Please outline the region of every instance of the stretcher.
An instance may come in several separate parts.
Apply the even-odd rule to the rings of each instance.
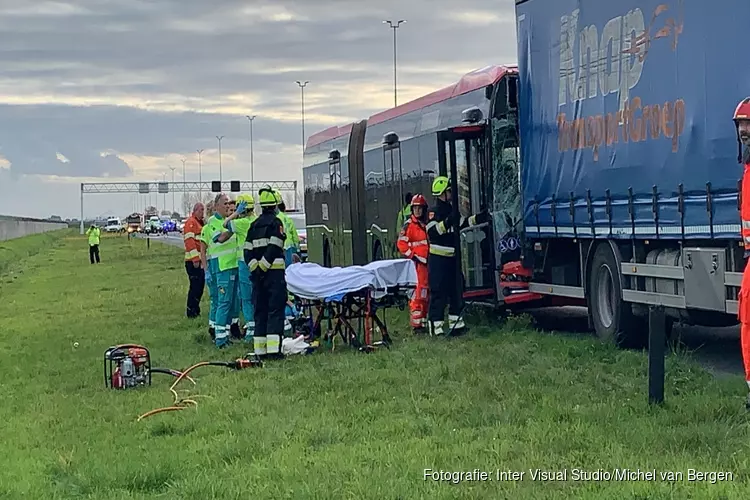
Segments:
[[[286,269],[287,290],[295,297],[302,315],[308,323],[309,332],[312,336],[333,343],[336,337],[341,337],[343,342],[366,352],[381,346],[388,347],[391,343],[386,321],[386,310],[395,306],[402,310],[408,305],[408,294],[416,287],[417,277],[414,263],[406,258],[373,262],[364,266],[355,266],[328,268],[312,263],[296,263]],[[327,332],[322,334],[322,322],[327,322]],[[375,334],[380,335],[380,340],[374,341]]]

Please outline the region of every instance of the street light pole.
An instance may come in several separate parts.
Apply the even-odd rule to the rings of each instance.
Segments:
[[[402,19],[394,23],[393,21],[389,20],[384,20],[383,23],[388,25],[393,31],[393,54],[394,76],[394,107],[398,106],[397,101],[397,41],[396,32],[400,25],[407,21]]]
[[[296,81],[301,90],[301,107],[302,129],[302,149],[303,163],[304,161],[304,151],[306,138],[305,133],[305,111],[304,90],[307,85],[309,81],[300,82],[302,81]]]
[[[172,193],[173,209],[172,211],[174,214],[175,210],[175,197],[174,184],[175,182],[174,177],[175,167],[169,166],[170,171],[171,169],[172,175]]]
[[[223,180],[222,169],[222,157],[221,142],[224,137],[225,136],[216,136],[217,140],[218,140],[219,150],[219,164],[220,184]]]
[[[167,192],[163,193],[163,210],[166,211],[166,193]],[[163,181],[161,182],[165,183],[166,181],[166,173],[163,173]],[[170,166],[169,168],[171,168]],[[159,215],[161,215],[160,213]]]
[[[249,122],[250,154],[250,168],[251,186],[254,181],[254,160],[253,155],[254,157],[253,144],[253,122],[257,115],[245,115]]]
[[[204,149],[197,150],[197,151],[199,162],[199,197],[201,202],[203,201],[202,198],[202,161],[201,156],[204,150]]]
[[[185,208],[186,212],[185,215],[187,215],[187,211],[189,210],[186,187],[186,161],[187,161],[184,157],[181,161],[183,165],[183,204]]]

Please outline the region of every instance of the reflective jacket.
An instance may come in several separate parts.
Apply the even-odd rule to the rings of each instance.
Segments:
[[[86,234],[88,237],[88,242],[90,246],[99,245],[100,243],[100,237],[101,231],[98,227],[88,228]]]
[[[244,259],[251,273],[265,272],[270,269],[285,270],[284,251],[284,243],[286,235],[282,221],[272,211],[264,211],[250,226],[244,246]]]
[[[200,253],[199,240],[203,225],[193,216],[189,217],[184,226],[183,235],[185,250],[185,261],[200,262]]]
[[[426,264],[429,251],[429,247],[427,239],[427,230],[425,225],[413,215],[407,219],[402,228],[397,241],[397,247],[400,253],[409,259],[415,259],[421,263]]]
[[[750,253],[750,162],[744,166],[744,170],[742,179],[741,200],[741,234],[745,251]]]
[[[237,259],[238,263],[244,262],[244,244],[246,240],[249,229],[253,221],[257,219],[257,217],[253,212],[245,217],[238,218],[231,221],[228,225],[227,229],[236,235],[238,243],[237,248],[238,248]]]
[[[284,245],[285,250],[293,247],[299,251],[299,237],[296,228],[292,219],[284,212],[279,211],[276,215],[282,222],[286,235],[286,239]]]
[[[237,259],[237,248],[238,244],[236,235],[234,234],[227,240],[221,243],[217,241],[221,234],[227,231],[224,226],[225,218],[215,213],[208,222],[210,238],[210,242],[208,248],[208,254],[209,258],[216,259],[218,271],[225,271],[238,268]]]
[[[408,204],[398,213],[397,218],[396,232],[400,231],[400,230],[411,215],[411,206],[412,205]]]
[[[455,232],[478,223],[476,214],[468,217],[461,216],[459,221],[454,221],[452,214],[452,205],[448,202],[438,199],[435,206],[429,212],[429,221],[426,227],[429,244],[429,253],[445,257],[453,257],[456,251],[455,244]]]

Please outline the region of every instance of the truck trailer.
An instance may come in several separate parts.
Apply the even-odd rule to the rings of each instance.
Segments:
[[[648,306],[664,306],[669,321],[710,326],[736,325],[738,291],[745,261],[740,239],[738,137],[732,118],[736,104],[750,93],[750,71],[732,55],[741,50],[743,12],[750,14],[750,3],[722,0],[717,3],[644,0],[605,2],[590,0],[517,0],[518,66],[493,66],[468,74],[456,84],[350,125],[325,130],[310,138],[306,147],[305,192],[310,260],[325,265],[351,265],[388,257],[402,193],[427,193],[434,175],[450,176],[456,215],[466,216],[487,209],[493,221],[457,232],[458,257],[465,280],[464,298],[476,303],[519,309],[552,305],[580,305],[588,308],[591,326],[602,339],[639,347],[647,340]]]
[[[630,344],[643,344],[647,331],[645,319],[649,305],[662,306],[671,320],[710,326],[736,325],[738,287],[745,262],[741,240],[738,190],[743,168],[738,162],[738,134],[732,118],[736,105],[750,93],[750,69],[734,55],[744,48],[744,21],[750,13],[750,3],[735,1],[630,0],[618,3],[589,0],[516,0],[518,54],[521,212],[517,229],[522,235],[521,268],[531,270],[526,298],[541,296],[577,300],[587,305],[592,326],[599,336]]]

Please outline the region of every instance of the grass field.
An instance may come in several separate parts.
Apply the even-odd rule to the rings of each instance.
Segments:
[[[417,339],[398,333],[394,349],[367,355],[340,349],[268,364],[263,369],[232,372],[219,368],[198,369],[194,393],[210,396],[199,400],[198,408],[158,415],[137,423],[137,415],[170,403],[169,380],[156,374],[152,388],[118,392],[104,389],[101,358],[107,346],[125,342],[143,343],[151,349],[155,365],[181,369],[203,359],[231,359],[244,354],[241,346],[219,354],[209,343],[204,326],[183,318],[185,279],[180,249],[121,237],[104,237],[101,247],[102,264],[90,266],[85,239],[69,233],[64,238],[38,237],[2,243],[0,262],[0,364],[2,452],[0,456],[0,498],[204,499],[277,498],[361,499],[464,498],[514,499],[747,498],[750,487],[750,419],[744,410],[744,383],[737,377],[715,379],[684,356],[668,358],[667,405],[650,409],[646,403],[646,355],[615,350],[586,337],[534,332],[523,319],[479,326],[462,339]],[[654,481],[573,481],[575,468],[590,472],[618,469],[657,470]],[[492,480],[457,482],[425,480],[424,469],[450,471],[486,470]],[[688,470],[733,472],[733,481],[689,481]],[[568,471],[568,481],[534,481],[529,470]],[[498,481],[496,471],[526,471],[522,481]],[[683,472],[682,481],[662,480],[660,473]],[[6,255],[24,257],[9,269],[2,264]],[[29,246],[44,247],[33,256]]]

